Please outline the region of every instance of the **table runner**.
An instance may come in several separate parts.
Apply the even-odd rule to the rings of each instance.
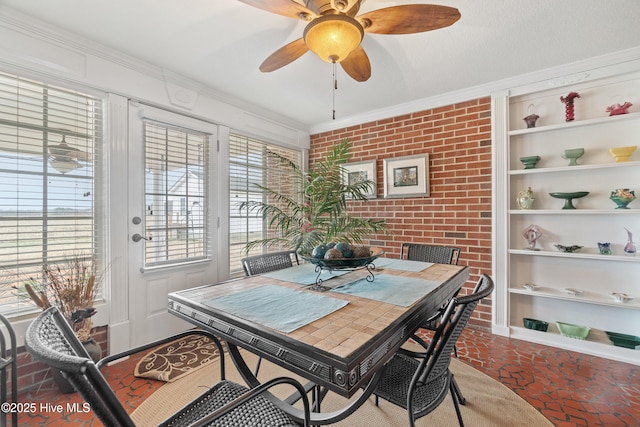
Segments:
[[[315,270],[316,265],[309,263],[261,274],[263,276],[273,279],[280,280],[303,285],[308,285],[315,284],[318,274]],[[327,270],[323,270],[320,277],[324,281],[347,273],[349,271],[333,270],[331,271]]]
[[[362,297],[405,307],[409,306],[428,293],[440,285],[440,283],[435,281],[402,276],[397,276],[382,274],[376,274],[373,282],[369,282],[364,278],[336,287],[331,291]]]
[[[348,301],[342,300],[313,293],[296,290],[268,284],[248,290],[203,301],[205,305],[263,325],[285,333],[289,333],[305,325],[321,318],[347,305]]]
[[[391,258],[379,258],[373,261],[376,267],[385,267],[398,270],[415,272],[419,272],[433,265],[433,263],[429,262],[418,261],[397,259]]]

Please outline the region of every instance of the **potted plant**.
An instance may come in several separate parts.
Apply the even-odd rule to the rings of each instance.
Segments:
[[[97,264],[94,256],[87,256],[77,253],[66,257],[63,262],[43,265],[42,270],[44,283],[39,287],[35,284],[42,282],[31,276],[23,285],[31,300],[43,310],[55,305],[67,320],[78,338],[83,344],[94,361],[98,361],[101,356],[101,350],[99,345],[92,336],[92,322],[91,317],[96,314],[94,304],[97,290],[101,277],[97,272]],[[54,377],[61,391],[65,393],[74,392],[73,387],[57,372],[53,372]]]
[[[348,139],[343,139],[332,148],[323,159],[313,164],[308,172],[304,172],[298,165],[275,152],[268,152],[268,156],[272,157],[279,162],[290,184],[291,191],[285,192],[258,184],[254,184],[265,196],[263,201],[248,201],[240,204],[240,209],[261,216],[269,225],[275,234],[266,238],[249,242],[246,247],[247,252],[256,247],[265,246],[275,246],[287,248],[303,253],[311,253],[315,246],[332,241],[352,243],[360,243],[375,233],[386,233],[388,229],[384,220],[358,217],[347,212],[347,200],[367,200],[367,194],[376,184],[368,179],[349,185],[344,178],[346,172],[343,166],[349,161],[351,144]]]

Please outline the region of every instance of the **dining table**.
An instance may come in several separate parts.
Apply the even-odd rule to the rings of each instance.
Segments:
[[[382,257],[374,260],[364,268],[324,268],[308,263],[276,271],[170,293],[168,297],[168,311],[200,328],[210,331],[224,340],[230,356],[249,388],[261,384],[243,356],[243,351],[248,351],[306,379],[314,393],[315,404],[311,419],[313,425],[331,424],[343,419],[355,411],[373,392],[386,364],[396,352],[418,329],[459,291],[469,277],[469,268],[465,266],[414,261]],[[320,404],[323,396],[332,392],[350,399],[343,409],[323,412]],[[296,398],[280,399],[267,392],[267,398],[290,413]]]

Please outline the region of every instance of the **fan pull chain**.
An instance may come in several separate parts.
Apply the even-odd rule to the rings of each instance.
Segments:
[[[332,97],[333,105],[333,119],[334,121],[336,117],[335,112],[335,94],[338,88],[337,82],[336,71],[336,62],[333,62],[333,89],[332,93],[333,99]]]

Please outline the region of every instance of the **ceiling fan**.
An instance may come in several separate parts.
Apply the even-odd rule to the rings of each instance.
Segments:
[[[293,0],[238,0],[244,3],[266,11],[308,22],[302,37],[282,47],[266,58],[259,68],[263,72],[272,72],[294,61],[310,50],[326,62],[339,63],[348,75],[360,82],[368,80],[371,75],[371,67],[369,58],[360,44],[365,33],[388,34],[410,34],[443,28],[451,25],[460,19],[461,15],[457,8],[437,5],[419,4],[393,6],[379,9],[356,16],[364,0],[304,0],[305,5]]]

